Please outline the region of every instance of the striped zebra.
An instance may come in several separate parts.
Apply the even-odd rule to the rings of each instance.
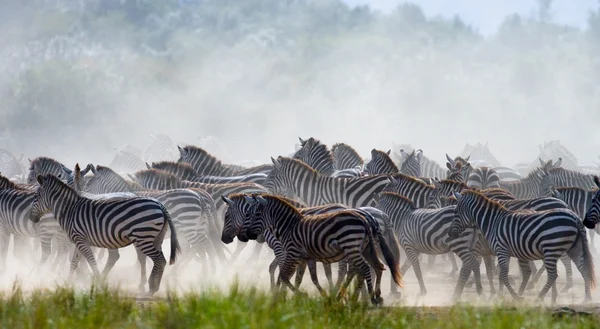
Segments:
[[[550,177],[552,181],[552,185],[556,187],[578,187],[589,190],[596,187],[594,180],[593,175],[585,174],[575,171],[569,170],[559,167],[555,167],[548,169],[542,169],[543,175]]]
[[[569,207],[572,210],[583,220],[587,211],[591,207],[593,199],[598,189],[588,190],[576,187],[561,187],[557,188],[551,187],[550,192],[554,197],[566,203]],[[589,234],[592,250],[595,250],[594,240],[595,232],[590,230]]]
[[[500,166],[500,163],[494,155],[490,152],[488,144],[482,144],[478,141],[477,144],[473,145],[466,143],[464,149],[459,153],[459,157],[463,158],[467,157],[473,159],[471,160],[484,161],[493,167]]]
[[[88,193],[99,194],[121,192],[128,192],[140,197],[152,197],[163,203],[170,213],[183,247],[183,258],[175,268],[185,264],[193,257],[198,257],[200,261],[204,262],[206,252],[210,256],[214,254],[219,258],[225,260],[223,244],[217,243],[220,230],[217,219],[215,203],[209,194],[187,189],[149,190],[136,183],[127,181],[121,176],[108,167],[98,165],[92,167],[93,177],[85,184],[84,191]]]
[[[468,227],[474,227],[482,233],[496,255],[500,266],[500,290],[505,285],[514,299],[520,299],[531,273],[529,266],[529,261],[543,259],[548,275],[547,283],[538,295],[538,299],[542,299],[552,287],[552,303],[554,304],[557,296],[556,281],[558,276],[556,266],[557,261],[566,252],[574,262],[585,280],[585,302],[591,300],[590,287],[595,287],[595,277],[592,257],[588,246],[586,234],[584,227],[574,212],[568,209],[557,209],[542,211],[515,212],[507,209],[500,204],[487,198],[476,191],[466,190],[462,194],[455,192],[455,196],[458,201],[456,208],[456,216],[453,222],[448,235],[450,239],[455,239]],[[517,258],[523,275],[523,281],[517,294],[513,289],[508,280],[509,260],[511,256]]]
[[[292,157],[303,162],[311,167],[321,175],[342,178],[357,178],[362,176],[361,170],[357,167],[340,170],[335,170],[333,162],[334,161],[333,156],[325,144],[322,144],[320,140],[311,137],[307,140],[304,140],[299,137],[301,143],[299,148]]]
[[[37,179],[40,186],[36,192],[29,218],[33,223],[37,223],[44,212],[51,211],[76,247],[78,252],[74,253],[71,263],[69,278],[71,278],[79,262],[80,256],[83,255],[92,269],[95,277],[100,275],[95,258],[90,248],[92,246],[111,249],[118,249],[133,244],[138,251],[153,260],[154,264],[148,283],[149,289],[148,294],[152,295],[159,290],[160,284],[166,261],[162,252],[162,243],[168,227],[170,229],[171,249],[169,264],[174,264],[180,249],[175,229],[169,213],[162,203],[154,199],[141,197],[106,200],[94,200],[83,197],[55,176],[48,174],[43,176],[39,175]],[[103,276],[108,273],[106,267]]]
[[[589,207],[584,217],[583,223],[586,228],[591,229],[595,229],[597,225],[600,221],[600,189],[595,194]],[[600,179],[598,176],[594,176],[594,182],[596,186],[600,188]]]
[[[261,173],[268,174],[273,166],[269,165],[264,165],[248,168],[241,168],[237,166],[230,165],[226,165],[203,149],[199,147],[191,145],[187,145],[183,147],[178,146],[180,154],[179,162],[189,163],[200,176],[242,176],[255,173]]]
[[[438,178],[446,177],[446,171],[435,161],[430,159],[423,155],[421,158],[421,176],[423,177],[432,179],[437,177]],[[401,165],[403,163],[404,159],[400,153],[393,151],[390,155],[396,163]],[[409,145],[397,145],[393,143],[393,150],[398,150],[402,149],[409,153],[415,150]]]
[[[335,143],[331,148],[333,159],[333,165],[335,170],[341,170],[359,168],[357,169],[362,169],[364,165],[364,161],[355,149],[349,145],[344,143]]]
[[[274,194],[283,194],[288,188],[303,202],[309,206],[315,206],[333,203],[340,203],[353,208],[365,206],[371,206],[373,203],[372,198],[384,188],[390,181],[389,175],[377,175],[353,179],[336,178],[324,176],[317,173],[313,168],[298,160],[291,158],[279,156],[277,159],[271,158],[274,165],[264,185],[264,187]]]
[[[422,150],[414,151],[410,154],[408,154],[402,150],[400,151],[404,160],[400,169],[399,169],[390,156],[391,150],[386,152],[372,148],[371,153],[371,159],[365,166],[365,172],[370,175],[377,174],[401,173],[409,176],[420,177],[420,162]]]
[[[185,188],[201,194],[208,194],[214,202],[216,210],[216,230],[211,230],[211,241],[218,241],[219,233],[223,230],[221,225],[227,207],[221,198],[222,195],[227,195],[235,193],[266,193],[267,191],[263,186],[253,183],[212,184],[196,182],[182,181],[176,176],[166,172],[152,169],[138,172],[134,174],[133,181],[148,189],[163,190]],[[245,248],[247,244],[238,244],[232,256],[232,263]],[[254,253],[257,257],[262,249],[262,243],[255,246]]]
[[[487,167],[479,167],[473,169],[469,175],[467,183],[468,186],[480,189],[495,188],[500,188],[500,178],[498,174],[494,169]]]
[[[563,145],[557,140],[552,140],[554,141],[546,142],[544,141],[543,145],[539,145],[539,152],[538,159],[547,159],[560,158],[564,159],[564,163],[562,167],[566,169],[575,171],[579,170],[579,162],[572,152],[571,152]],[[528,165],[528,169],[529,171],[533,170],[537,165],[535,161]]]
[[[61,177],[65,183],[68,179],[68,177],[72,176],[72,171],[63,164],[56,160],[48,157],[41,156],[28,161],[30,162],[29,171],[27,182],[29,184],[38,184],[36,179],[37,175],[51,174],[57,177]]]
[[[225,220],[221,239],[224,243],[228,244],[232,242],[234,237],[238,234],[250,210],[250,205],[247,201],[248,199],[245,194],[234,194],[229,197],[222,196],[223,201],[228,204],[228,208],[225,214]],[[370,207],[361,207],[353,210],[365,212],[365,216],[372,216],[377,223],[376,225],[380,228],[388,244],[395,245],[396,238],[390,225],[388,215],[376,208]],[[330,204],[313,207],[307,207],[303,204],[283,197],[278,197],[294,206],[303,215],[315,215],[350,209],[352,209],[341,204]],[[268,246],[275,252],[275,258],[269,267],[272,289],[274,286],[274,274],[275,270],[283,260],[283,252],[281,244],[278,240],[267,231],[264,231],[264,238]],[[305,264],[298,267],[296,276],[295,287],[299,288],[306,268]],[[340,262],[340,271],[338,277],[338,281],[335,287],[339,287],[347,271],[345,262]],[[325,263],[323,264],[330,287],[333,287],[332,274],[330,264]],[[313,282],[318,287],[318,283],[313,276]],[[397,256],[399,251],[393,249]],[[253,197],[258,194],[252,194]]]
[[[17,177],[23,174],[23,169],[21,163],[23,159],[24,155],[22,153],[19,158],[15,157],[12,153],[7,150],[0,148],[0,173],[9,178]]]
[[[461,259],[463,263],[459,283],[466,281],[471,271],[475,272],[478,293],[482,293],[481,282],[478,263],[469,249],[470,239],[466,240],[466,245],[460,250],[449,245],[446,240],[447,234],[454,217],[455,205],[437,209],[417,209],[409,198],[393,192],[383,192],[380,196],[379,203],[377,207],[388,215],[395,232],[400,239],[400,243],[406,254],[407,258],[399,271],[403,274],[412,266],[419,282],[421,295],[425,295],[427,291],[423,280],[418,256],[422,253],[432,255],[446,254],[450,252],[456,253]]]
[[[187,181],[215,184],[221,184],[240,183],[247,182],[259,184],[263,184],[268,174],[261,173],[257,173],[240,176],[201,176],[197,175],[194,169],[187,163],[164,161],[157,163],[152,163],[152,165],[146,164],[147,170],[162,170],[180,178],[182,180],[189,180]]]
[[[384,268],[377,256],[377,242],[380,249],[396,283],[402,287],[402,279],[398,267],[398,261],[384,239],[380,238],[374,231],[370,223],[360,212],[348,210],[311,216],[302,216],[293,206],[276,196],[256,196],[250,216],[245,222],[238,236],[239,240],[255,239],[260,234],[267,230],[276,236],[281,243],[285,252],[285,259],[280,269],[278,284],[282,282],[293,291],[298,291],[289,281],[299,263],[313,260],[331,264],[346,259],[356,271],[351,271],[340,290],[340,294],[343,294],[354,274],[358,274],[358,287],[352,299],[356,299],[365,279],[367,283],[367,289],[373,304],[376,305],[382,302],[380,291],[374,291],[369,264],[377,271],[381,272]]]
[[[114,157],[109,166],[115,170],[122,172],[129,172],[144,169],[145,167],[145,163],[142,158],[134,154],[123,150],[119,150],[121,151],[117,151]]]
[[[500,181],[500,187],[512,193],[516,198],[521,199],[533,198],[540,195],[540,186],[542,182],[544,175],[544,170],[547,170],[556,166],[560,166],[561,160],[559,159],[556,163],[551,163],[551,160],[545,163],[540,159],[540,163],[541,162],[545,164],[540,168],[538,168],[532,171],[524,178],[520,180],[514,181]]]
[[[143,157],[143,161],[147,162],[169,160],[175,160],[177,156],[177,150],[175,149],[176,143],[166,134],[157,133],[149,135],[150,143],[144,152]]]

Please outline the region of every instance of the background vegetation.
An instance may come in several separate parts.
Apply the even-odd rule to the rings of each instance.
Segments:
[[[445,152],[460,152],[465,142],[489,141],[493,152],[508,164],[531,159],[543,139],[561,139],[581,160],[595,160],[600,138],[597,127],[600,117],[600,10],[590,11],[587,29],[560,25],[552,21],[552,1],[542,1],[535,16],[507,16],[495,34],[485,38],[459,18],[426,17],[417,4],[401,4],[389,15],[372,11],[368,6],[349,7],[338,0],[180,0],[176,1],[148,0],[7,0],[0,2],[0,145],[18,154],[68,156],[98,158],[99,154],[124,143],[143,145],[149,132],[166,132],[178,142],[196,142],[197,136],[216,135],[238,157],[266,160],[271,156],[292,152],[297,136],[315,136],[329,143],[344,141],[354,144],[366,154],[373,147],[384,148],[393,141],[422,147],[433,158],[442,160]]]

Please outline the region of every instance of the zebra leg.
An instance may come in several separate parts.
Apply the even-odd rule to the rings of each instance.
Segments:
[[[374,305],[378,305],[378,301],[373,293],[373,284],[371,275],[371,271],[370,267],[361,253],[357,250],[353,252],[346,252],[346,260],[347,258],[350,265],[351,263],[355,269],[356,267],[358,274],[358,283],[356,291],[353,294],[352,300],[356,301],[358,298],[358,294],[361,289],[363,285],[365,280],[367,281],[367,290],[373,304]]]
[[[264,243],[256,243],[255,241],[255,247],[252,254],[251,261],[255,262],[256,261],[258,260],[263,247]]]
[[[493,260],[491,256],[483,256],[483,259],[486,270],[486,274],[489,282],[490,288],[490,292],[491,296],[496,294],[496,290],[494,284],[494,264]]]
[[[146,267],[146,255],[142,252],[136,248],[137,259],[140,266],[140,282],[138,286],[138,291],[140,292],[144,292],[145,290],[145,286],[147,278]]]
[[[326,277],[328,281],[329,287],[329,289],[331,289],[335,286],[334,285],[332,277],[332,268],[330,263],[322,263]]]
[[[519,258],[518,263],[523,277],[521,285],[518,292],[519,296],[522,296],[524,291],[527,286],[527,284],[532,272],[530,266],[531,262],[527,260],[520,260]]]
[[[427,293],[424,283],[420,266],[419,261],[419,254],[415,250],[410,247],[405,249],[406,254],[409,262],[410,262],[417,277],[420,287],[420,295],[423,296]],[[404,265],[401,267],[404,268]]]
[[[41,258],[39,265],[41,267],[45,265],[52,252],[52,238],[51,236],[49,237],[45,235],[42,235],[40,239],[41,253],[42,253]]]
[[[108,257],[107,262],[102,272],[102,278],[106,278],[111,270],[114,266],[120,257],[120,255],[118,251],[118,249],[108,249]],[[106,248],[101,248],[102,250]]]
[[[152,260],[154,264],[148,281],[149,288],[148,295],[153,295],[159,290],[161,282],[163,272],[166,265],[166,260],[163,254],[161,249],[155,245],[154,241],[137,242],[137,240],[133,243],[137,249]]]
[[[269,266],[270,282],[271,291],[274,291],[275,287],[275,271],[278,266],[279,262],[276,256],[275,258],[271,263]]]
[[[70,270],[68,278],[68,281],[72,281],[73,276],[76,269],[78,267],[81,255],[78,251],[79,250],[75,250],[72,255],[71,259]]]
[[[576,267],[581,274],[584,280],[585,296],[583,303],[588,303],[591,299],[591,283],[596,280],[592,277],[594,275],[593,266],[593,258],[589,249],[589,246],[586,246],[587,242],[584,238],[579,238],[576,242],[567,253],[574,263],[575,263]]]
[[[296,272],[295,283],[294,285],[296,289],[300,289],[299,288],[301,284],[306,270],[307,264],[307,262],[302,261],[297,265]]]
[[[512,296],[516,300],[522,300],[522,298],[515,292],[510,283],[508,277],[510,257],[509,255],[501,252],[496,252],[497,257],[498,261],[498,265],[500,269],[499,282],[500,280],[500,291],[502,291],[502,286],[506,286],[507,289]]]
[[[281,282],[292,291],[297,294],[299,291],[295,286],[291,284],[290,279],[294,273],[296,268],[300,262],[306,262],[299,259],[291,258],[286,255],[286,257],[283,263],[280,267],[280,270],[277,282],[278,289],[280,288]]]
[[[93,272],[94,278],[99,278],[100,274],[97,265],[94,255],[89,245],[81,239],[79,239],[75,241],[75,245],[78,252],[86,258],[87,261],[89,266],[91,267]]]
[[[455,256],[454,258],[454,253],[450,252],[446,254],[448,258],[449,258],[452,265],[452,269],[449,275],[450,277],[454,277],[459,268],[458,267],[456,260]],[[479,283],[481,283],[480,281]]]
[[[560,259],[564,266],[565,266],[567,283],[565,287],[560,291],[562,292],[566,292],[573,287],[573,273],[571,263],[571,258],[567,255],[569,254],[564,254]]]
[[[313,283],[319,292],[322,296],[327,296],[327,294],[323,288],[321,286],[318,280],[317,274],[316,261],[313,259],[309,260],[308,259],[307,265],[308,263],[309,272],[311,279]]]
[[[542,266],[535,272],[535,265],[533,261],[530,261],[530,268],[532,268],[535,273],[532,280],[530,284],[528,285],[527,289],[529,290],[533,289],[541,276],[544,272],[546,270],[544,266]]]
[[[338,264],[338,275],[337,282],[335,286],[335,291],[339,291],[348,273],[348,263],[346,259],[342,259]]]
[[[467,251],[459,254],[462,264],[459,275],[459,278],[453,295],[452,300],[456,301],[460,299],[466,283],[470,275],[471,270],[474,274],[476,284],[476,288],[478,295],[482,295],[483,289],[481,282],[480,267],[480,262],[475,258],[471,252]]]
[[[544,258],[544,266],[546,267],[546,271],[548,276],[547,281],[545,285],[540,292],[537,298],[540,302],[544,298],[551,286],[553,290],[552,293],[552,304],[555,304],[556,300],[557,294],[555,283],[558,276],[557,271],[557,263],[558,259],[552,257]]]

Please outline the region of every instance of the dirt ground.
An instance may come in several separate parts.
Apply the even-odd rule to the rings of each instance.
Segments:
[[[258,259],[252,259],[253,243],[247,247],[233,264],[218,264],[217,268],[204,266],[196,262],[184,267],[175,275],[173,266],[167,266],[160,290],[155,297],[166,297],[167,290],[183,293],[188,292],[199,292],[209,289],[218,289],[227,290],[233,282],[238,281],[241,287],[255,286],[267,290],[269,286],[268,264],[273,260],[273,252],[264,245]],[[393,298],[390,294],[390,280],[389,271],[385,270],[382,282],[382,291],[386,306],[425,307],[443,308],[453,305],[452,296],[458,277],[458,272],[455,277],[450,277],[451,264],[438,256],[432,268],[428,268],[426,257],[422,265],[425,283],[428,293],[424,296],[420,296],[418,283],[412,267],[404,276],[404,286],[401,298]],[[10,249],[7,261],[7,269],[0,273],[0,288],[9,293],[17,280],[23,290],[41,289],[53,289],[56,285],[73,284],[77,287],[85,290],[90,284],[86,278],[67,283],[68,265],[61,269],[59,273],[54,273],[48,268],[40,268],[38,264],[38,253],[33,257],[16,259]],[[566,305],[578,310],[584,310],[600,313],[600,293],[597,289],[592,291],[593,304],[581,305],[584,295],[583,279],[574,266],[574,287],[567,292],[560,291],[566,284],[564,268],[559,261],[558,296],[557,305],[550,305],[550,290],[542,304],[533,302],[546,280],[544,273],[534,288],[525,292],[525,301],[518,305],[533,305],[556,308]],[[121,257],[109,276],[109,285],[122,289],[135,295],[140,278],[140,273],[133,248],[129,247],[121,250]],[[501,304],[505,305],[514,303],[506,290],[503,298],[497,297],[489,299],[490,291],[484,268],[482,265],[482,281],[485,295],[479,298],[473,286],[465,287],[461,302],[477,306],[492,306]],[[306,272],[301,288],[308,293],[318,295],[317,291]],[[327,281],[320,263],[318,268],[320,284],[327,288]],[[510,275],[519,277],[519,270],[516,262],[511,262]],[[167,258],[169,250],[167,239],[163,248]],[[594,249],[595,264],[599,261],[599,253]],[[333,265],[334,281],[337,277],[337,265]],[[521,279],[517,279],[513,287],[517,289]],[[152,262],[148,261],[147,269],[150,274]],[[233,252],[236,242],[227,247]],[[106,259],[99,261],[102,267]],[[541,266],[541,262],[536,262],[536,266]]]

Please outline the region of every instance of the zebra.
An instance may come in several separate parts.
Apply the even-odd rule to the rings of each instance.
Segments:
[[[406,153],[402,148],[400,152],[404,160],[400,168],[399,172],[412,176],[417,177],[421,177],[421,162],[423,151],[420,149],[416,151],[414,149],[411,154]]]
[[[459,157],[463,158],[467,157],[476,160],[482,160],[494,167],[496,166],[500,166],[500,163],[495,156],[493,156],[489,149],[488,144],[482,144],[478,141],[477,144],[473,145],[466,143],[463,151],[459,153]]]
[[[552,180],[552,184],[556,187],[578,187],[583,188],[588,190],[596,187],[594,182],[593,175],[585,174],[575,171],[569,170],[559,167],[555,167],[547,169],[545,168],[542,169],[543,175],[549,176]]]
[[[293,159],[297,159],[309,165],[320,174],[326,176],[332,176],[334,172],[333,161],[333,157],[326,145],[320,142],[320,140],[310,137],[309,139],[305,140],[299,137],[301,148],[293,154]]]
[[[437,178],[445,177],[446,173],[444,169],[436,162],[430,159],[423,155],[421,158],[421,176],[425,178],[432,178],[439,177]],[[396,163],[401,164],[404,160],[401,154],[394,151],[390,154]],[[393,150],[402,149],[408,152],[412,152],[414,149],[408,145],[397,145],[393,143]]]
[[[117,249],[133,244],[138,251],[153,260],[154,264],[148,283],[149,289],[148,294],[153,295],[159,288],[166,261],[162,252],[162,243],[168,227],[170,231],[170,247],[171,251],[169,261],[170,266],[175,263],[177,255],[181,251],[174,225],[168,212],[164,205],[155,199],[142,197],[105,200],[94,200],[83,197],[57,177],[50,174],[38,175],[37,180],[40,186],[36,192],[29,218],[33,223],[37,223],[44,212],[51,211],[76,247],[78,252],[73,253],[69,278],[71,278],[78,264],[81,255],[83,255],[92,269],[95,277],[100,276],[94,256],[90,248],[92,246],[111,249]],[[107,265],[103,272],[104,277],[110,270]]]
[[[228,208],[225,214],[225,218],[221,240],[227,244],[232,242],[234,237],[238,234],[249,212],[250,205],[246,201],[245,194],[231,194],[230,197],[222,196],[223,201],[228,204]],[[361,207],[353,210],[367,213],[364,216],[370,215],[377,223],[375,226],[382,228],[382,233],[387,241],[393,245],[396,240],[395,236],[389,222],[389,217],[383,212],[376,208],[370,207]],[[336,211],[352,209],[344,205],[338,203],[312,207],[307,207],[303,204],[280,196],[279,198],[284,200],[294,206],[303,215],[316,215]],[[271,280],[271,287],[274,287],[274,272],[278,265],[282,262],[283,252],[280,242],[267,231],[264,231],[264,238],[268,246],[275,252],[275,258],[269,267],[269,271]],[[300,266],[297,271],[295,286],[297,289],[301,284],[305,269],[305,266]],[[340,271],[338,277],[338,283],[334,286],[339,287],[343,278],[346,273],[345,263],[340,262]],[[327,277],[330,287],[333,287],[330,264],[324,263],[325,273]],[[397,250],[393,249],[395,255],[398,254]],[[252,194],[253,197],[260,194]]]
[[[487,167],[479,167],[473,169],[469,175],[467,185],[473,187],[480,189],[493,188],[500,188],[500,178],[498,174],[494,169]]]
[[[584,226],[589,229],[595,229],[597,225],[600,220],[600,189],[595,192],[595,194],[592,199],[591,204],[585,214],[583,222]],[[600,179],[597,175],[593,177],[595,185],[600,188]]]
[[[150,145],[146,149],[143,156],[143,160],[147,162],[167,160],[174,160],[177,156],[175,148],[175,144],[173,140],[166,134],[157,133],[155,134],[150,134],[149,137],[150,141]]]
[[[333,156],[325,144],[322,144],[320,140],[310,137],[307,141],[299,137],[301,143],[299,149],[294,153],[292,157],[305,163],[322,175],[341,178],[356,178],[361,177],[362,173],[360,169],[361,167],[348,168],[341,170],[335,170],[333,162],[334,161]]]
[[[145,162],[138,156],[134,154],[124,150],[119,150],[121,151],[117,151],[114,157],[109,166],[114,169],[119,171],[126,172],[138,170],[145,168]]]
[[[550,193],[556,198],[566,203],[572,211],[573,210],[582,221],[587,211],[590,207],[593,199],[598,189],[588,190],[576,187],[564,187],[554,188],[553,185],[550,189]],[[589,235],[590,243],[591,241],[592,250],[595,250],[594,239],[595,235],[594,231],[590,230]]]
[[[42,156],[32,159],[34,160],[29,159],[30,164],[29,168],[29,172],[27,182],[29,184],[37,184],[36,176],[40,174],[51,174],[57,177],[61,177],[63,181],[67,181],[69,176],[72,176],[72,171],[63,164],[52,158]]]
[[[521,199],[532,198],[536,197],[540,195],[540,185],[542,181],[544,174],[544,170],[546,170],[560,166],[562,161],[560,159],[554,163],[550,161],[544,163],[540,158],[540,162],[544,165],[543,166],[532,171],[524,178],[520,180],[516,181],[510,181],[500,182],[500,187],[511,192],[516,198]]]
[[[277,159],[271,158],[274,165],[264,185],[266,189],[275,194],[283,194],[288,188],[305,203],[309,206],[316,206],[331,203],[340,203],[353,208],[373,205],[372,200],[373,196],[384,188],[390,181],[389,175],[377,175],[353,179],[349,179],[329,177],[318,174],[313,168],[298,160],[291,158],[280,156]]]
[[[382,192],[377,207],[389,216],[393,227],[400,240],[400,244],[405,251],[407,258],[399,271],[403,276],[412,265],[419,283],[421,295],[425,295],[427,291],[423,281],[418,257],[420,253],[435,255],[455,252],[461,259],[463,263],[459,283],[465,282],[472,269],[475,273],[478,293],[482,292],[479,270],[479,266],[469,249],[470,239],[466,240],[466,244],[460,253],[458,248],[452,248],[446,241],[446,237],[454,216],[455,205],[437,209],[417,209],[409,198],[393,192]]]
[[[449,231],[448,235],[450,239],[456,239],[467,227],[474,227],[482,233],[493,251],[497,256],[500,268],[500,290],[505,285],[514,298],[520,300],[531,274],[528,261],[532,260],[543,259],[548,275],[547,283],[539,293],[538,299],[542,299],[552,286],[552,303],[555,304],[557,295],[556,282],[557,275],[556,262],[566,252],[575,263],[585,282],[585,302],[591,301],[590,287],[595,287],[595,277],[592,258],[587,241],[585,228],[574,212],[568,209],[557,209],[535,212],[536,211],[518,212],[510,211],[500,204],[487,198],[476,191],[467,190],[462,193],[454,192],[455,197],[458,201],[455,211],[455,218]],[[509,257],[517,257],[523,276],[523,281],[517,294],[508,281]]]
[[[226,209],[226,204],[221,200],[221,195],[228,195],[234,193],[266,193],[267,191],[263,186],[253,183],[210,184],[196,182],[182,181],[177,177],[167,172],[152,169],[150,170],[140,171],[134,174],[135,176],[131,177],[133,181],[148,189],[165,190],[171,189],[186,188],[201,194],[208,194],[214,202],[216,211],[215,215],[218,221],[214,222],[217,226],[211,235],[211,241],[218,241],[218,232],[222,231],[221,225]],[[230,261],[234,261],[245,248],[247,244],[238,244],[234,252]],[[262,244],[257,244],[254,251],[254,255],[258,256],[262,249]]]
[[[0,149],[0,171],[5,177],[12,178],[17,177],[23,174],[23,169],[21,165],[21,162],[24,156],[22,153],[19,158],[15,157],[12,153],[4,149]]]
[[[187,263],[193,255],[198,257],[204,262],[205,253],[214,254],[221,259],[225,258],[223,244],[215,243],[218,238],[220,230],[217,219],[215,202],[211,196],[206,192],[187,189],[149,190],[136,183],[127,181],[111,169],[100,165],[95,166],[91,165],[94,176],[86,183],[83,190],[88,193],[98,194],[118,192],[129,192],[142,197],[152,197],[163,203],[170,212],[179,236],[183,243],[183,260],[178,264]],[[141,264],[144,271],[146,266]]]
[[[570,170],[579,170],[578,159],[567,148],[560,144],[560,141],[556,140],[552,140],[554,141],[546,142],[544,141],[543,145],[539,145],[539,152],[538,159],[543,158],[551,159],[554,158],[560,158],[564,159],[564,163],[563,168]],[[536,166],[536,162],[535,161],[527,166],[529,170],[533,170]]]
[[[341,171],[341,170],[358,168],[360,170],[364,165],[364,161],[355,149],[349,145],[344,143],[336,143],[331,147],[331,151],[333,158],[333,165],[335,170]]]
[[[267,195],[253,197],[253,208],[249,218],[244,224],[238,236],[240,240],[254,239],[266,230],[270,230],[280,241],[285,251],[285,259],[280,269],[278,284],[282,282],[293,291],[298,290],[288,281],[298,264],[312,259],[326,263],[338,262],[345,259],[358,271],[358,287],[354,299],[366,279],[368,293],[371,297],[371,301],[375,306],[382,302],[379,290],[374,293],[369,263],[378,271],[382,271],[384,266],[377,257],[377,241],[395,282],[402,287],[402,279],[398,266],[398,259],[394,257],[393,253],[385,240],[376,235],[370,223],[361,213],[351,210],[347,210],[311,216],[302,216],[293,206],[276,196]],[[339,293],[343,294],[348,284],[353,278],[354,270],[347,278]]]
[[[262,165],[254,167],[241,169],[238,167],[233,167],[230,165],[226,165],[203,149],[192,145],[187,145],[183,147],[177,146],[181,155],[177,162],[184,162],[190,164],[199,175],[204,176],[241,176],[256,173],[261,173],[268,174],[273,167],[270,165]]]

